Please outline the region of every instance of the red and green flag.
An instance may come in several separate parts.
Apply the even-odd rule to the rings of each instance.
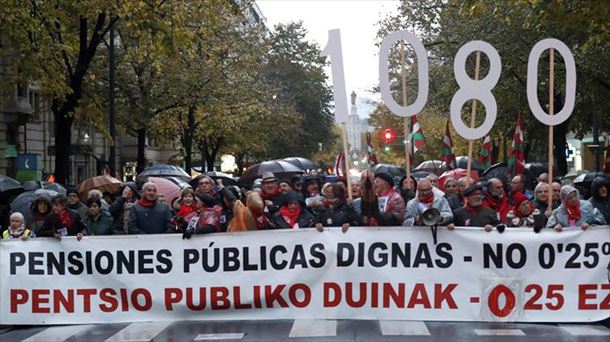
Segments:
[[[412,135],[412,145],[413,151],[414,153],[422,149],[425,145],[425,137],[422,129],[417,119],[416,115],[415,115],[411,117],[412,129],[413,134]]]
[[[442,160],[446,163],[447,167],[451,169],[455,168],[455,157],[453,147],[452,139],[450,134],[449,125],[449,118],[446,124],[446,129],[445,134],[443,139],[442,154]]]
[[[484,138],[483,144],[480,151],[478,160],[480,165],[486,169],[490,167],[491,165],[491,161],[492,147],[491,140],[489,134],[487,134]]]
[[[524,143],[523,126],[522,122],[521,113],[518,114],[518,119],[511,147],[511,151],[507,167],[507,173],[514,176],[515,175],[522,173],[525,167],[524,162]]]

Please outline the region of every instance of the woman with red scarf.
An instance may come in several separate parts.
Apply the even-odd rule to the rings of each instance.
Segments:
[[[197,204],[194,197],[194,190],[190,188],[187,188],[182,191],[181,196],[177,202],[174,205],[175,210],[177,210],[176,214],[172,220],[172,224],[177,224],[179,218],[186,218],[188,215],[197,210]]]
[[[547,228],[553,228],[559,232],[563,230],[563,227],[579,227],[585,231],[591,224],[607,224],[602,214],[587,201],[581,200],[578,190],[573,187],[565,184],[561,189],[560,196],[562,204],[556,209],[552,213],[546,225]]]
[[[350,225],[355,226],[359,225],[359,217],[351,206],[346,202],[346,191],[343,184],[337,182],[329,185],[325,190],[325,199],[323,208],[319,210],[316,216],[316,227],[319,232],[323,231],[323,226],[332,227],[342,227],[342,231],[346,232]]]
[[[289,191],[285,196],[285,197],[279,211],[274,214],[272,219],[274,227],[277,229],[289,229],[313,227],[315,223],[315,218],[304,205],[299,194],[294,191]]]
[[[79,213],[68,208],[68,202],[66,196],[59,194],[52,198],[51,202],[53,214],[48,217],[37,235],[40,237],[53,237],[60,241],[63,236],[76,236],[79,241],[87,232],[87,227],[82,223]]]
[[[533,203],[522,193],[516,193],[513,197],[514,208],[507,213],[505,222],[508,227],[533,227],[535,223],[534,217],[540,214],[540,211],[534,207]]]

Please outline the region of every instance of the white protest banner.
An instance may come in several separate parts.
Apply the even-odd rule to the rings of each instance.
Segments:
[[[480,228],[439,229],[436,246],[428,227],[351,228],[345,235],[338,229],[328,229],[321,233],[313,229],[266,231],[197,236],[183,241],[180,235],[162,235],[107,237],[86,237],[79,242],[72,238],[0,242],[0,324],[55,324],[187,320],[295,319],[303,318],[334,319],[439,320],[463,321],[578,322],[598,321],[608,317],[610,310],[610,288],[608,269],[610,262],[610,227],[604,226],[587,229],[565,229],[561,234],[549,229],[537,234],[530,229],[508,229],[502,234],[496,231],[487,233]]]

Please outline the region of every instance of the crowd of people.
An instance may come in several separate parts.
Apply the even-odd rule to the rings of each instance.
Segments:
[[[99,190],[92,190],[82,199],[76,190],[50,198],[44,193],[34,200],[28,213],[11,212],[9,227],[2,232],[2,239],[27,239],[33,237],[53,237],[60,241],[63,236],[74,236],[80,240],[85,236],[100,235],[180,233],[184,239],[196,234],[274,229],[315,228],[321,232],[327,227],[340,227],[344,233],[352,226],[415,226],[430,225],[428,209],[435,208],[434,224],[452,230],[456,227],[482,227],[487,231],[497,230],[503,232],[506,227],[531,227],[536,233],[545,227],[560,232],[567,227],[586,229],[591,225],[601,225],[610,222],[610,182],[605,178],[596,178],[592,183],[590,191],[591,197],[586,199],[570,184],[551,183],[546,174],[539,175],[533,193],[526,189],[524,175],[514,175],[509,185],[496,178],[474,183],[471,178],[447,179],[440,186],[438,177],[432,174],[422,179],[404,177],[398,181],[387,173],[373,173],[365,169],[359,179],[351,179],[351,191],[347,191],[347,180],[323,184],[322,178],[315,176],[295,176],[289,179],[277,179],[273,173],[265,173],[252,189],[226,186],[205,175],[200,177],[195,189],[188,187],[183,189],[180,197],[168,204],[159,193],[156,183],[146,181],[140,189],[134,182],[125,183],[114,196],[104,196]],[[549,196],[553,204],[549,208]]]

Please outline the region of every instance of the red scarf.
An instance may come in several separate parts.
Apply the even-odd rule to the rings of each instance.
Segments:
[[[565,205],[565,208],[568,214],[569,218],[575,221],[576,221],[580,220],[581,216],[580,208],[580,204],[578,201],[576,205],[572,207]]]
[[[191,213],[195,211],[196,211],[196,207],[195,202],[191,203],[191,205],[186,205],[185,203],[181,202],[180,203],[180,208],[178,212],[177,211],[176,216],[183,217],[185,217]]]
[[[330,208],[331,208],[335,207],[339,205],[339,201],[338,199],[335,199],[331,200],[325,200],[323,203],[324,206]]]
[[[434,198],[434,194],[431,190],[424,198],[420,198],[419,201],[422,203],[427,205],[428,206],[432,204]]]
[[[296,210],[292,211],[289,210],[287,206],[282,206],[279,212],[283,219],[287,222],[291,229],[292,228],[293,228],[297,221],[300,215],[301,211],[301,207],[299,206]]]
[[[143,197],[137,201],[142,206],[148,208],[149,208],[153,207],[156,203],[156,201],[149,201]]]
[[[478,211],[480,211],[483,206],[482,205],[478,207],[472,207],[467,201],[465,207],[470,214],[471,214],[471,218],[473,218],[477,215]]]
[[[63,210],[61,213],[57,214],[60,221],[63,225],[64,227],[71,228],[72,226],[72,219],[71,219],[67,210]]]
[[[506,218],[507,214],[511,208],[509,204],[508,205],[508,200],[506,194],[499,200],[490,193],[487,193],[483,201],[482,206],[488,207],[500,214],[500,221],[504,222]],[[516,207],[514,212],[517,212]]]
[[[271,200],[275,197],[281,194],[281,190],[279,186],[276,186],[276,187],[274,191],[275,192],[269,193],[263,190],[261,194],[261,196],[263,199],[264,200]]]

